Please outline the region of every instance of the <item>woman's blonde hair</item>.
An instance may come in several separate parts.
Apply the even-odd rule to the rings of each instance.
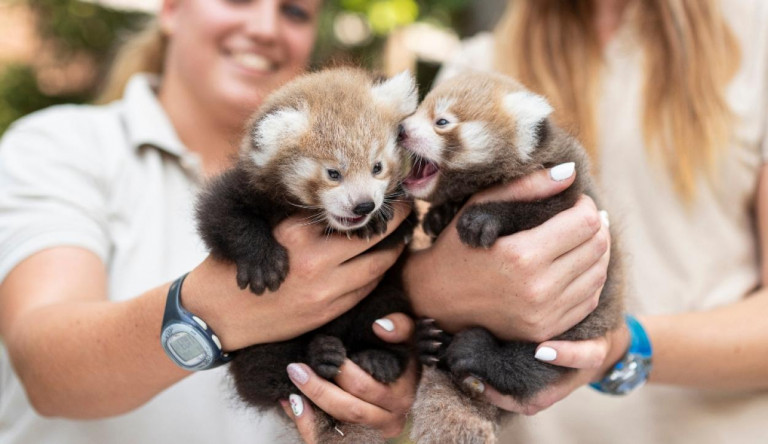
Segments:
[[[167,43],[167,39],[157,22],[153,21],[148,26],[125,43],[118,52],[112,64],[100,93],[96,99],[96,103],[106,103],[121,98],[127,81],[134,73],[145,72],[157,74],[162,73]]]
[[[716,0],[643,0],[634,2],[632,13],[628,15],[644,50],[645,72],[642,119],[645,141],[651,156],[660,161],[670,172],[678,192],[688,202],[695,196],[695,186],[700,172],[712,179],[717,157],[727,146],[731,133],[732,115],[725,98],[725,87],[735,73],[740,59],[738,42],[725,22]],[[595,10],[594,0],[512,0],[495,31],[497,69],[516,77],[531,89],[548,97],[554,103],[556,121],[580,137],[593,159],[597,156],[596,104],[599,98],[599,81],[602,64],[602,52],[599,39],[593,23]]]

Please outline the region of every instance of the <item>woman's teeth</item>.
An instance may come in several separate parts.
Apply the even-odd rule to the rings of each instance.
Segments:
[[[249,69],[264,71],[268,71],[272,70],[274,66],[272,62],[266,58],[260,55],[252,53],[234,53],[233,58],[236,62]]]

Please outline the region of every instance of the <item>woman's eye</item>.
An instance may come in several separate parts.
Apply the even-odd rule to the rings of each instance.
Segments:
[[[443,118],[436,120],[436,125],[441,127],[449,124],[449,121]]]
[[[374,166],[373,165],[372,173],[375,175],[379,174],[382,170],[383,167],[382,166],[381,162],[376,162]]]
[[[327,172],[329,179],[333,180],[334,181],[339,181],[341,178],[341,174],[338,170],[332,169],[328,169]]]
[[[286,4],[281,7],[281,12],[291,20],[302,23],[307,22],[311,19],[311,14],[307,8],[294,4]]]

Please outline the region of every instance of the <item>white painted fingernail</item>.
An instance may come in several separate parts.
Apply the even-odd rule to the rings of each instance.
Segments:
[[[304,410],[303,400],[300,395],[294,394],[289,394],[289,401],[291,408],[293,412],[296,417],[300,417]]]
[[[575,162],[568,162],[556,166],[550,169],[550,176],[552,180],[557,181],[562,181],[567,179],[571,177],[575,170]]]
[[[292,381],[301,385],[305,384],[309,380],[309,376],[307,372],[299,365],[295,363],[292,363],[287,366],[287,372],[289,377]]]
[[[602,223],[607,227],[610,227],[610,222],[608,214],[608,212],[604,210],[602,210],[600,211],[599,212]]]
[[[541,347],[537,349],[535,354],[535,358],[539,360],[548,362],[557,359],[557,351],[550,347]]]
[[[393,322],[392,321],[388,319],[383,318],[375,321],[375,324],[377,324],[382,327],[382,328],[388,332],[393,332],[395,327]]]
[[[474,393],[478,395],[484,393],[485,387],[482,381],[472,376],[469,376],[463,380],[464,386]]]

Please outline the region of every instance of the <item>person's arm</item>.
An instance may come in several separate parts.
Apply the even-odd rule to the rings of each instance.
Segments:
[[[707,311],[660,316],[643,316],[639,318],[643,324],[653,344],[654,366],[649,378],[649,382],[715,389],[768,389],[768,325],[765,321],[765,315],[768,311],[768,291],[764,285],[768,280],[768,267],[765,262],[768,255],[768,165],[764,165],[760,174],[755,206],[762,264],[762,286],[738,302]]]
[[[470,248],[460,242],[455,226],[456,217],[438,237],[432,246],[412,255],[404,269],[404,281],[415,310],[419,315],[436,319],[442,329],[453,331],[480,324],[502,339],[521,339],[539,342],[566,331],[585,317],[595,308],[605,279],[609,255],[609,235],[592,200],[585,196],[574,207],[559,214],[538,227],[500,238],[490,249]],[[551,179],[549,170],[542,170],[505,186],[478,193],[470,202],[489,200],[533,200],[556,194],[572,184],[574,176],[559,180]]]
[[[763,321],[768,308],[768,290],[765,286],[768,278],[768,165],[763,165],[760,175],[755,206],[761,256],[762,286],[738,302],[706,311],[659,316],[638,316],[653,346],[653,366],[649,376],[649,383],[674,385],[705,389],[734,390],[763,390],[768,388],[768,325]],[[539,345],[539,349],[546,347],[556,350],[556,358],[550,363],[580,369],[569,377],[555,384],[524,405],[489,388],[484,388],[487,400],[505,409],[526,414],[534,414],[550,406],[585,384],[598,380],[623,356],[630,344],[627,329],[623,325],[618,330],[611,332],[604,338],[580,342],[548,341]]]
[[[36,253],[18,264],[0,285],[0,333],[16,370],[34,408],[43,415],[76,418],[100,418],[127,412],[141,405],[163,390],[188,374],[175,366],[164,354],[158,338],[169,284],[162,285],[125,302],[112,302],[107,299],[107,277],[103,262],[93,253],[83,248],[55,247]],[[322,236],[318,227],[302,225],[300,220],[288,219],[275,230],[276,237],[291,253],[291,273],[277,292],[258,297],[236,287],[234,265],[208,259],[190,273],[181,292],[185,307],[207,321],[220,337],[225,350],[237,349],[251,344],[288,339],[323,324],[347,310],[373,289],[385,270],[394,263],[400,250],[387,250],[360,254],[373,244],[364,240]],[[403,219],[408,209],[398,205],[390,231]]]
[[[653,344],[654,356],[654,366],[649,378],[649,382],[718,389],[768,389],[768,325],[765,321],[765,315],[768,311],[768,290],[765,285],[768,280],[768,191],[768,165],[764,165],[761,170],[755,204],[761,256],[762,286],[739,302],[708,311],[662,316],[645,316],[639,318],[645,327]]]

